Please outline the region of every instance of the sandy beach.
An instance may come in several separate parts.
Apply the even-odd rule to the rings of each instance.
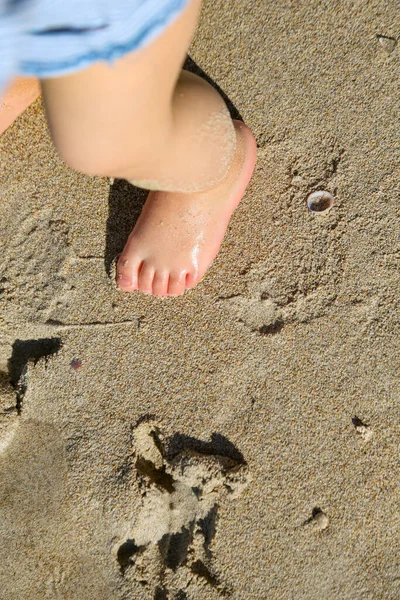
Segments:
[[[201,284],[181,297],[161,299],[116,291],[109,272],[139,214],[147,193],[123,181],[86,176],[67,168],[52,146],[40,98],[0,138],[0,379],[1,401],[0,424],[0,600],[338,600],[400,600],[399,424],[400,374],[400,125],[400,14],[396,1],[205,1],[187,67],[203,74],[224,93],[233,116],[244,120],[254,132],[258,143],[258,164],[245,196],[233,216],[220,252]],[[334,201],[328,210],[310,210],[306,200],[314,191],[327,191]]]

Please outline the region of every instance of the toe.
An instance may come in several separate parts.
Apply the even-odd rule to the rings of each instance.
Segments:
[[[169,278],[169,271],[156,271],[153,282],[153,294],[156,296],[163,296],[167,295],[168,290]]]
[[[155,272],[155,268],[150,264],[144,262],[142,266],[139,274],[138,285],[139,290],[143,293],[152,294],[153,292],[153,283]]]
[[[177,296],[183,294],[185,290],[185,280],[186,272],[180,273],[171,273],[169,278],[168,295],[170,296]]]
[[[185,283],[185,287],[188,289],[193,287],[199,282],[201,278],[190,272],[186,274]]]
[[[128,291],[135,291],[138,287],[138,275],[139,269],[141,262],[139,256],[134,259],[130,258],[130,259],[123,255],[121,255],[119,259],[117,264],[117,268],[116,281],[118,286],[121,290]]]

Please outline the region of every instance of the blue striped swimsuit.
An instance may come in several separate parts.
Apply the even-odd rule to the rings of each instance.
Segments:
[[[33,75],[40,78],[60,76],[77,71],[88,66],[97,61],[112,62],[125,54],[141,48],[156,38],[183,11],[189,0],[0,0],[0,90],[4,89],[5,85],[15,75]]]

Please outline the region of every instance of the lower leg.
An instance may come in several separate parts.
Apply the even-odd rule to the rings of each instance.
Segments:
[[[152,151],[147,164],[142,167],[142,173],[149,173],[150,177],[141,177],[135,165],[129,164],[116,170],[113,176],[126,179],[137,186],[152,190],[188,192],[197,192],[213,187],[220,182],[227,173],[233,159],[236,143],[236,134],[227,108],[220,95],[203,79],[187,71],[182,71],[171,99],[170,109],[164,123],[167,133],[164,138],[164,143],[157,152]]]
[[[223,100],[211,86],[198,77],[181,69],[197,18],[200,0],[192,0],[180,18],[149,47],[125,57],[112,66],[97,64],[79,73],[43,82],[44,99],[50,127],[56,147],[70,165],[86,173],[125,178],[147,188],[155,189],[149,195],[141,215],[127,242],[117,267],[117,281],[120,288],[126,291],[138,290],[157,295],[177,295],[200,280],[217,253],[231,215],[244,193],[255,164],[256,146],[250,130],[242,124],[233,124]]]
[[[124,57],[112,65],[98,63],[83,71],[60,78],[43,80],[42,85],[46,110],[55,145],[70,166],[87,173],[128,179],[147,189],[159,189],[185,192],[202,190],[215,184],[224,177],[233,158],[235,146],[235,133],[228,111],[222,99],[215,89],[202,79],[181,69],[198,17],[200,0],[192,0],[184,12],[163,34],[147,47]]]

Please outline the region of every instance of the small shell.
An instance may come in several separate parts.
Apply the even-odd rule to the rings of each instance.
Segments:
[[[364,423],[356,416],[355,415],[352,419],[353,424],[355,428],[356,433],[359,435],[364,442],[369,442],[373,436],[373,431],[370,426],[365,423]]]
[[[357,433],[358,434],[359,434],[363,441],[368,442],[370,441],[373,436],[373,432],[369,427],[365,426],[359,426],[355,428]]]
[[[314,212],[325,213],[333,206],[334,202],[334,197],[329,192],[322,190],[316,191],[310,194],[307,199],[307,205],[310,210]]]
[[[395,51],[396,49],[397,43],[396,39],[391,37],[380,35],[378,35],[377,38],[380,44],[386,53],[393,56],[395,55]]]
[[[329,523],[329,519],[327,515],[321,511],[317,511],[313,516],[313,523],[314,521],[316,527],[320,530],[324,530],[328,527]]]

